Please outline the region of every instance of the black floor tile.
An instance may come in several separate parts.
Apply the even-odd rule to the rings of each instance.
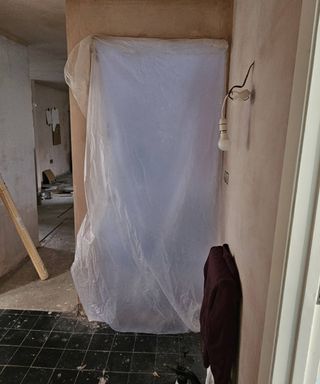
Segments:
[[[87,367],[84,368],[87,370],[100,370],[102,371],[106,366],[108,360],[109,352],[103,351],[88,351],[84,359],[84,360],[83,364]]]
[[[109,356],[108,362],[107,365],[107,370],[111,372],[113,371],[116,372],[128,372],[130,369],[131,363],[132,353],[127,353],[111,352]]]
[[[176,375],[172,374],[160,374],[159,377],[155,377],[154,382],[154,384],[174,384],[176,379]]]
[[[21,315],[13,325],[12,328],[15,329],[29,330],[33,327],[37,320],[37,316]]]
[[[54,328],[54,331],[60,331],[69,332],[73,332],[75,328],[77,322],[78,321],[72,318],[66,318],[60,317],[57,322]]]
[[[199,355],[194,355],[190,356],[187,356],[185,360],[185,366],[195,373],[196,374],[200,381],[204,381],[206,376],[206,371],[204,367],[203,368],[202,357]]]
[[[75,383],[76,384],[99,384],[99,381],[101,377],[108,377],[106,376],[107,375],[103,376],[101,371],[84,371],[86,370],[79,372],[79,374]],[[110,384],[113,384],[111,381]]]
[[[105,323],[89,322],[84,319],[76,320],[73,315],[35,311],[0,311],[0,384],[52,384],[56,383],[75,384],[97,384],[102,376],[108,379],[107,384],[170,384],[175,382],[175,376],[167,365],[175,366],[180,362],[196,373],[200,380],[204,380],[206,372],[202,366],[202,359],[200,351],[200,339],[199,334],[168,335],[161,335],[118,333],[113,330]],[[158,372],[160,377],[153,377],[154,370]],[[185,359],[181,356],[185,351],[187,355]]]
[[[151,372],[151,374],[154,370],[155,362],[155,357],[156,355],[152,353],[133,353],[131,371],[134,372]]]
[[[44,345],[44,348],[58,348],[63,349],[67,344],[71,335],[71,333],[59,332],[51,332],[51,333],[48,338]]]
[[[48,384],[48,382],[51,376],[53,371],[52,369],[38,368],[30,368],[22,383],[23,384]]]
[[[78,371],[69,370],[57,369],[56,369],[53,374],[51,378],[49,383],[52,384],[74,384]]]
[[[86,333],[90,334],[95,333],[96,329],[96,326],[91,321],[91,323],[87,321],[80,319],[82,320],[78,320],[74,328],[74,332],[77,333]]]
[[[32,329],[35,330],[40,330],[51,331],[57,322],[58,320],[57,318],[49,316],[40,316],[34,325]]]
[[[79,366],[80,367],[84,365],[84,363],[85,351],[75,350],[65,350],[62,355],[57,366],[58,368],[71,369],[77,370]]]
[[[179,354],[157,354],[156,356],[155,371],[163,373],[172,373],[172,372],[169,368],[169,366],[174,367],[179,363],[181,363],[181,360]]]
[[[89,334],[76,333],[72,334],[69,340],[66,348],[69,349],[73,349],[86,350],[90,342],[92,335],[90,334]]]
[[[29,368],[25,367],[7,367],[9,366],[5,367],[0,376],[0,383],[3,384],[19,384],[25,375]]]
[[[48,316],[53,317],[57,319],[61,317],[65,316],[65,314],[60,312],[50,311],[48,312],[46,312],[45,316]],[[74,316],[73,314],[70,316]]]
[[[117,333],[116,332],[116,331],[111,328],[110,326],[105,323],[96,323],[95,329],[95,333],[113,334]]]
[[[0,328],[11,328],[15,323],[19,317],[19,315],[10,314],[2,313],[0,316]]]
[[[185,352],[189,354],[199,354],[201,353],[201,349],[200,334],[192,333],[194,334],[187,334],[183,336],[180,345],[180,352],[183,353]]]
[[[112,344],[114,336],[113,335],[99,334],[94,334],[91,341],[89,348],[89,350],[101,350],[110,351]]]
[[[152,373],[130,373],[129,375],[128,384],[153,384],[154,380]],[[167,384],[171,384],[171,383],[167,382],[169,383]],[[175,383],[173,381],[172,384]]]
[[[30,366],[33,361],[38,354],[40,350],[39,348],[19,347],[8,363],[8,365],[9,365]]]
[[[50,333],[47,331],[30,331],[30,332],[23,341],[22,346],[42,347],[48,338]]]
[[[54,368],[55,368],[62,353],[64,351],[60,349],[42,349],[36,359],[33,363],[32,365],[35,367]]]
[[[133,349],[135,341],[135,336],[130,336],[118,334],[115,337],[114,342],[112,346],[112,351],[127,352],[131,352]]]
[[[50,315],[49,315],[47,311],[31,310],[25,310],[24,312],[23,310],[23,315],[40,316],[40,315],[43,316],[52,316]]]
[[[112,372],[106,374],[106,378],[108,379],[107,383],[110,384],[127,384],[128,380],[128,374],[126,373],[116,373]]]
[[[155,335],[137,335],[135,342],[134,352],[151,352],[153,353],[156,352],[157,338]]]
[[[157,345],[157,352],[160,353],[179,353],[179,349],[180,339],[179,337],[171,336],[158,336]]]
[[[4,335],[8,330],[9,329],[1,328],[0,329],[0,342],[1,340]]]
[[[17,347],[11,346],[0,346],[0,365],[6,365],[13,355],[17,349]]]
[[[11,309],[5,309],[4,308],[3,313],[8,314],[13,314],[20,315],[24,312],[23,310]]]
[[[29,331],[27,330],[14,330],[10,329],[2,338],[1,340],[1,344],[10,345],[20,345],[23,341],[24,339],[27,335]]]

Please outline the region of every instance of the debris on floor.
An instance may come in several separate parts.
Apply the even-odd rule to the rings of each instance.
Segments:
[[[0,383],[9,384],[52,384],[56,383],[89,384],[170,384],[175,382],[176,375],[169,370],[168,365],[175,365],[185,359],[185,365],[191,370],[204,382],[206,372],[202,366],[199,334],[190,333],[175,335],[158,335],[150,334],[118,333],[104,323],[91,323],[83,317],[78,318],[74,313],[65,313],[46,311],[0,310]],[[185,358],[181,355],[186,348],[190,353]]]

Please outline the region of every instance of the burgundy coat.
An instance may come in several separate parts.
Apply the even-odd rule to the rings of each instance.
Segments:
[[[240,308],[242,295],[241,292],[241,285],[238,270],[234,258],[231,254],[228,245],[226,245],[211,248],[210,252],[204,267],[204,294],[200,316],[203,361],[206,368],[210,367],[214,377],[215,384],[230,384],[231,370],[235,363],[238,348],[239,332]]]

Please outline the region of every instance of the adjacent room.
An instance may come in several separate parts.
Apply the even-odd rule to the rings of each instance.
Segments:
[[[303,314],[309,313],[309,323],[317,324],[316,300],[320,266],[307,273],[309,265],[317,265],[312,252],[317,243],[305,243],[300,255],[294,256],[292,243],[301,193],[310,189],[308,224],[303,229],[310,240],[317,221],[316,210],[319,145],[312,91],[318,80],[314,72],[317,60],[318,1],[304,0],[101,0],[10,0],[0,5],[0,384],[272,384],[298,383],[315,384],[319,360],[298,361]],[[285,355],[282,329],[289,317],[286,309],[288,287],[296,287],[296,305],[291,326],[292,338]],[[289,280],[298,259],[304,276]],[[312,133],[314,147],[305,148]],[[305,309],[311,294],[312,311]],[[310,351],[315,340],[310,333]],[[284,355],[288,363],[280,368]]]

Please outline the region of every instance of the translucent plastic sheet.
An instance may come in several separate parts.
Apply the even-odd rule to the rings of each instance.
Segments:
[[[90,320],[104,321],[119,331],[170,333],[199,330],[199,313],[202,297],[203,284],[202,269],[210,248],[214,244],[217,225],[218,187],[219,180],[218,119],[225,88],[226,42],[210,40],[166,40],[148,39],[88,38],[72,53],[66,67],[66,78],[87,120],[85,171],[85,187],[88,211],[78,234],[75,260],[72,269],[73,278],[82,303]]]

